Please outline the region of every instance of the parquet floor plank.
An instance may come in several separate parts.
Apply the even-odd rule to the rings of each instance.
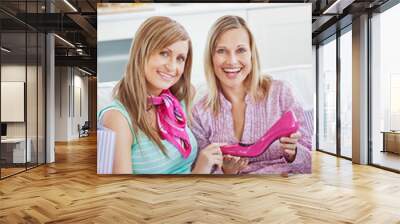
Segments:
[[[353,164],[349,161],[318,152],[313,152],[313,173],[309,175],[291,175],[287,178],[279,175],[261,176],[254,175],[244,176],[166,176],[96,175],[96,137],[92,136],[81,140],[56,144],[56,163],[48,164],[0,181],[0,223],[165,223],[322,223],[400,223],[400,175],[373,167]]]

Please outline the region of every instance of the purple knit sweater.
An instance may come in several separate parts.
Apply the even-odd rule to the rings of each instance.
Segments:
[[[300,123],[300,132],[302,136],[298,141],[296,159],[291,163],[287,162],[284,154],[280,149],[278,140],[273,143],[263,154],[255,158],[251,158],[249,164],[241,173],[248,174],[270,174],[293,173],[311,173],[311,157],[312,137],[310,131],[305,128],[305,123],[304,111],[296,99],[288,85],[281,81],[273,80],[270,86],[268,97],[259,102],[254,102],[248,94],[245,98],[246,107],[245,116],[245,122],[241,142],[249,144],[257,141],[280,117],[286,110],[292,110]],[[221,111],[217,117],[213,116],[211,110],[204,108],[205,96],[193,107],[193,114],[192,131],[197,139],[200,150],[204,148],[211,143],[223,143],[236,144],[239,140],[234,136],[233,120],[230,102],[220,92]],[[214,173],[222,173],[220,169]]]

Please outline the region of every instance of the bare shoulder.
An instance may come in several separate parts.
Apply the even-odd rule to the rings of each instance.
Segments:
[[[111,129],[112,130],[118,135],[126,139],[130,141],[128,142],[132,142],[132,136],[131,131],[129,127],[128,121],[120,111],[112,109],[112,110],[107,111],[104,113],[103,120],[103,125],[107,128]]]

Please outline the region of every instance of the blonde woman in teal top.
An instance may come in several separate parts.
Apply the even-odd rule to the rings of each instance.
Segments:
[[[136,34],[130,50],[130,56],[124,76],[115,87],[113,92],[114,100],[111,104],[100,111],[98,117],[102,124],[116,133],[113,173],[120,174],[132,173],[137,174],[205,174],[210,173],[214,166],[222,167],[222,154],[220,150],[220,144],[212,144],[200,151],[193,135],[188,126],[190,119],[185,117],[191,106],[191,99],[194,94],[190,82],[190,75],[192,63],[192,48],[191,41],[185,29],[175,21],[167,17],[157,17],[148,18],[140,27]]]

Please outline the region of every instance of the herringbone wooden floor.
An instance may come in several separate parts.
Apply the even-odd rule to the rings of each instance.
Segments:
[[[287,178],[279,176],[231,176],[227,177],[205,176],[131,176],[127,175],[113,176],[97,176],[96,171],[96,137],[90,137],[67,144],[56,144],[56,163],[39,167],[24,173],[0,181],[0,223],[178,223],[356,223],[400,223],[400,175],[368,166],[353,165],[351,162],[318,152],[313,153],[313,175],[294,175]]]

